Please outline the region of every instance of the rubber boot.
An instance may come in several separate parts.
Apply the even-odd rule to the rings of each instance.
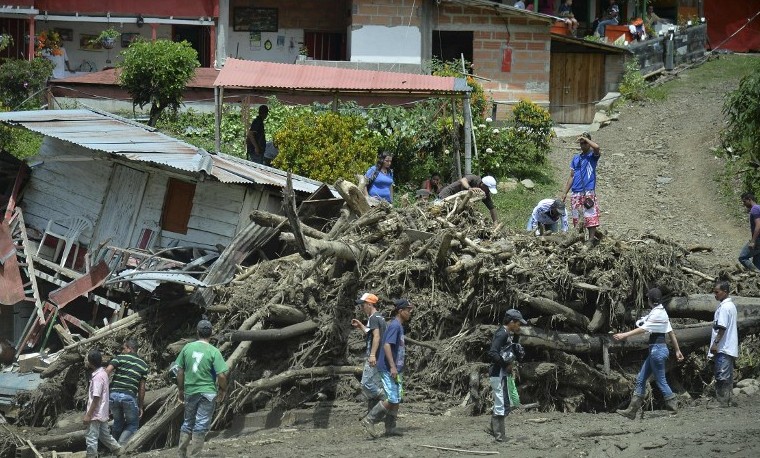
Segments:
[[[634,394],[631,399],[630,403],[627,409],[623,410],[617,410],[617,413],[626,417],[632,420],[634,420],[642,405],[643,401],[643,397]]]
[[[187,450],[190,443],[192,437],[190,433],[182,432],[180,434],[178,449],[178,458],[187,458]]]
[[[397,417],[398,411],[389,410],[386,415],[384,419],[385,427],[385,436],[404,436],[397,428]]]
[[[374,425],[380,421],[386,415],[387,411],[382,401],[376,404],[372,409],[361,421],[362,425],[370,436],[373,438],[379,437],[380,435],[375,429]]]
[[[505,438],[505,424],[504,420],[505,418],[502,414],[501,416],[493,415],[491,421],[491,429],[492,427],[494,437],[496,442],[502,442]]]
[[[732,381],[716,381],[716,397],[720,407],[730,407],[731,403],[732,385],[733,385]]]
[[[678,413],[678,401],[676,396],[674,394],[674,396],[670,398],[665,400],[666,406],[666,408],[674,413]]]
[[[193,433],[192,436],[192,440],[189,447],[187,457],[198,457],[202,456],[202,451],[205,441],[206,433]]]

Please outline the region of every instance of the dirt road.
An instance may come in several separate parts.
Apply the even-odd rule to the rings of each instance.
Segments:
[[[245,428],[234,437],[210,437],[203,456],[223,457],[250,456],[280,458],[298,456],[436,457],[469,455],[462,450],[489,452],[522,457],[628,457],[717,456],[760,457],[760,395],[737,397],[738,407],[720,409],[704,399],[690,400],[675,417],[663,411],[646,412],[643,420],[630,421],[614,413],[518,412],[507,417],[509,441],[498,445],[483,431],[490,418],[486,415],[471,417],[458,405],[460,399],[434,404],[415,402],[403,405],[398,423],[405,436],[368,440],[359,423],[361,403],[325,401],[303,407],[320,413],[318,420],[284,421],[280,427],[268,429]],[[715,180],[723,166],[710,147],[718,146],[723,92],[737,85],[737,79],[731,77],[689,84],[692,73],[687,72],[666,101],[620,106],[620,119],[592,135],[602,147],[604,155],[599,167],[598,191],[603,212],[602,226],[613,233],[651,231],[674,239],[687,246],[704,245],[713,247],[715,252],[697,256],[713,268],[722,263],[735,263],[736,254],[746,238],[747,227],[739,203],[720,196]],[[559,139],[551,160],[562,176],[566,176],[574,139]],[[177,450],[147,452],[139,456],[160,457]],[[443,447],[457,450],[436,449],[425,446]],[[414,397],[414,386],[408,392]]]

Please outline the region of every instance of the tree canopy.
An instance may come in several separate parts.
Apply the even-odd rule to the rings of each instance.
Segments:
[[[153,41],[136,41],[121,53],[124,59],[119,65],[121,70],[119,80],[122,87],[126,88],[133,100],[133,105],[142,108],[150,103],[150,118],[148,124],[154,127],[164,109],[169,109],[175,111],[180,107],[182,100],[182,92],[194,74],[195,69],[200,66],[197,53],[188,42],[174,42],[164,39]]]

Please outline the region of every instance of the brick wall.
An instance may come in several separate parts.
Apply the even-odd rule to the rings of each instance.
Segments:
[[[496,102],[509,102],[527,98],[537,103],[548,103],[550,74],[550,24],[542,21],[524,17],[500,15],[489,9],[474,8],[442,3],[432,16],[435,20],[434,29],[445,31],[473,31],[473,57],[474,73],[492,81],[481,81],[484,88]],[[509,72],[502,71],[502,57],[506,48],[512,49],[511,68]]]
[[[351,22],[354,27],[368,25],[376,25],[389,27],[393,27],[403,25],[415,27],[420,26],[420,10],[422,1],[418,0],[353,0],[352,5],[352,17]]]

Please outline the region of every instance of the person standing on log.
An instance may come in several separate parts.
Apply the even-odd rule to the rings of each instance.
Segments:
[[[733,387],[733,372],[734,362],[738,355],[739,351],[736,307],[729,295],[729,283],[725,281],[717,281],[713,290],[714,296],[719,304],[714,314],[714,320],[710,346],[708,352],[708,358],[714,358],[715,383],[716,397],[721,407],[731,407],[731,398]]]
[[[184,403],[184,421],[181,427],[178,452],[180,458],[184,458],[188,456],[200,456],[206,435],[209,429],[215,404],[223,402],[227,389],[227,365],[219,350],[210,343],[210,339],[212,332],[212,323],[204,318],[197,324],[197,332],[198,340],[185,345],[179,354],[175,362],[178,369],[177,378],[179,400]]]
[[[364,333],[366,341],[366,359],[363,370],[361,382],[362,390],[367,400],[367,414],[379,402],[384,399],[384,393],[380,376],[377,366],[378,353],[382,344],[383,338],[387,325],[382,313],[377,310],[378,297],[370,293],[365,293],[355,301],[368,318],[366,326],[357,319],[352,319],[351,325]]]
[[[492,176],[485,176],[481,178],[480,176],[468,174],[458,180],[451,183],[443,188],[438,195],[438,199],[444,199],[459,192],[473,188],[480,188],[485,194],[484,205],[488,208],[491,218],[494,223],[497,221],[497,215],[492,198],[492,194],[497,194],[497,180]]]
[[[385,422],[385,436],[401,435],[396,426],[398,411],[403,398],[403,380],[402,375],[405,362],[405,345],[403,325],[410,321],[414,307],[408,300],[403,298],[394,301],[394,308],[395,318],[388,325],[383,338],[383,348],[379,356],[377,363],[387,400],[378,402],[362,420],[362,424],[371,437],[375,438],[379,437],[379,433],[375,430],[374,425],[384,418]]]
[[[667,408],[673,412],[677,412],[678,406],[676,396],[672,391],[666,380],[665,367],[669,354],[665,336],[668,335],[674,347],[677,360],[681,362],[684,358],[680,350],[676,336],[672,328],[666,311],[662,302],[662,294],[660,288],[652,288],[647,293],[648,301],[651,311],[645,316],[637,321],[637,328],[631,331],[613,334],[613,340],[621,341],[638,334],[649,333],[649,355],[645,360],[637,377],[634,391],[628,408],[616,412],[630,419],[634,419],[642,405],[646,389],[646,385],[650,376],[654,375],[655,380],[663,395]]]
[[[506,433],[505,428],[505,418],[510,412],[508,392],[505,382],[508,376],[512,376],[512,369],[514,361],[521,359],[523,352],[522,346],[518,342],[521,325],[528,323],[517,309],[510,309],[505,312],[502,326],[494,333],[488,354],[492,364],[489,376],[490,384],[492,389],[493,405],[491,421],[489,431],[498,443],[505,440]]]
[[[123,447],[129,439],[139,428],[139,421],[143,413],[145,389],[145,382],[148,372],[148,364],[137,355],[138,344],[134,338],[129,338],[124,341],[122,348],[123,353],[112,359],[106,369],[108,375],[113,374],[110,390],[110,408],[114,420],[112,434]]]
[[[86,365],[92,372],[88,392],[86,412],[83,418],[83,424],[88,428],[85,436],[86,444],[86,458],[97,458],[99,441],[103,442],[109,450],[118,456],[122,453],[122,448],[110,433],[108,422],[109,418],[109,407],[108,403],[109,395],[108,375],[102,365],[102,355],[98,350],[94,349],[88,352]]]
[[[573,226],[577,227],[582,215],[583,220],[582,225],[588,232],[588,247],[596,245],[596,232],[599,225],[599,211],[597,197],[595,193],[596,175],[596,169],[601,153],[599,145],[591,140],[591,135],[585,131],[578,139],[581,151],[572,158],[570,165],[570,173],[561,200],[566,201],[568,192],[572,191],[571,198],[571,205]]]
[[[742,249],[738,258],[740,263],[749,270],[760,271],[760,206],[756,203],[754,194],[750,192],[742,193],[741,200],[749,214],[750,232],[751,236],[748,242]]]

